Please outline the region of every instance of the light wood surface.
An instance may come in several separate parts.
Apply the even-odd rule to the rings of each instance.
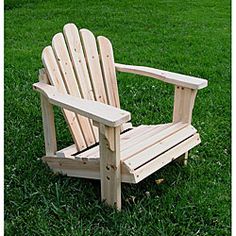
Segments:
[[[42,94],[40,95],[41,101],[42,117],[43,123],[44,135],[45,147],[46,155],[51,156],[49,155],[54,155],[57,150],[56,134],[55,130],[54,115],[53,108],[52,104],[49,103],[46,97]],[[39,70],[39,81],[41,81],[41,83],[49,84],[49,80],[48,79],[44,69],[40,69],[42,70]]]
[[[101,124],[99,130],[99,136],[100,158],[100,167],[101,189],[101,199],[105,201],[108,205],[113,206],[119,210],[121,209],[121,183],[120,148],[120,127],[113,128],[105,126]]]
[[[95,100],[94,90],[93,90],[88,70],[81,41],[79,34],[78,28],[73,24],[68,24],[64,26],[63,30],[65,37],[68,49],[74,69],[79,88],[81,93],[81,97],[85,99],[94,100]],[[92,126],[94,135],[95,141],[98,142],[98,128],[92,125],[92,121],[90,119],[90,125]]]
[[[184,122],[190,124],[191,124],[192,118],[192,114],[197,91],[196,89],[191,89],[179,86],[175,86],[174,102],[173,117],[173,122],[175,123],[180,122]],[[180,157],[177,161],[181,164],[187,165],[188,153],[187,151],[182,157]]]
[[[115,62],[115,67],[117,71],[123,72],[136,74],[151,77],[172,84],[184,87],[195,89],[201,89],[205,87],[207,87],[207,80],[198,78],[197,77],[189,76],[184,75],[166,71],[148,67],[140,66],[127,65],[116,63]]]
[[[196,96],[197,92],[197,90],[195,90],[178,86],[176,86],[175,89],[174,101],[173,120],[174,123],[179,122],[184,122],[190,124],[191,124],[192,118],[192,113]]]
[[[141,125],[123,134],[121,134],[121,145],[120,149],[121,153],[121,160],[124,161],[127,156],[131,153],[133,153],[133,154],[137,151],[141,150],[144,148],[143,143],[146,139],[156,134],[156,135],[163,130],[171,125],[171,124],[164,124],[160,125],[155,125],[151,126],[145,125]],[[86,151],[86,150],[77,155],[76,154],[77,158],[91,158],[91,157],[95,158],[99,158],[99,146],[95,147],[90,149]],[[136,145],[134,149],[133,146]],[[136,149],[138,146],[138,150]]]
[[[179,122],[179,123],[156,125],[158,126],[146,126],[142,125],[131,130],[121,135],[120,140],[120,160],[128,167],[130,171],[134,171],[134,170],[148,162],[157,156],[161,154],[182,142],[192,136],[196,133],[196,129],[188,124]],[[84,151],[76,155],[76,158],[85,160],[94,159],[99,160],[100,156],[99,149],[99,145],[86,151]]]
[[[138,161],[142,160],[139,167],[132,170],[129,167],[126,162],[120,162],[121,174],[121,182],[137,183],[148,176],[185,153],[200,143],[200,138],[198,133],[195,133],[189,137],[181,141],[177,145],[173,146],[172,145],[168,146],[169,143],[175,141],[176,135],[180,132],[176,132],[175,136],[169,137],[162,142],[165,148],[161,151],[153,152],[151,154],[152,158],[146,162],[143,156],[138,158]],[[55,156],[47,157],[43,158],[54,171],[70,176],[87,178],[91,178],[100,179],[100,152],[96,155],[92,155],[85,157],[79,153],[75,156],[70,156],[74,147],[70,145],[69,150],[65,149],[64,150],[67,156],[65,157],[61,157],[60,154]],[[121,135],[121,142],[120,150],[125,144],[125,139],[127,143],[134,137],[145,132],[151,128],[153,131],[153,126],[140,126]],[[107,140],[113,140],[111,132],[108,132],[108,136],[106,133],[106,143],[105,148],[112,146],[113,152],[115,144],[110,145]],[[145,151],[151,150],[149,146]],[[163,128],[166,124],[162,125],[158,125],[159,127],[163,126]],[[111,157],[110,153],[108,157]],[[160,141],[159,144],[155,145],[160,145]],[[114,157],[112,160],[114,161]]]
[[[60,157],[53,155],[55,156],[46,156],[42,158],[54,172],[73,177],[76,177],[92,179],[96,179],[100,180],[100,162],[101,161],[92,159],[93,160],[81,160],[76,158],[72,156],[64,157]],[[135,181],[134,174],[128,172],[125,166],[121,167],[122,176],[121,174],[121,181],[125,183],[135,183]]]
[[[80,99],[76,97],[66,94],[59,93],[57,89],[53,86],[47,85],[43,83],[39,82],[33,85],[34,89],[40,92],[46,96],[49,102],[53,104],[71,111],[73,111],[94,120],[105,125],[112,127],[117,127],[131,119],[130,113],[124,110],[120,109],[95,101]]]
[[[97,39],[98,43],[100,56],[101,60],[101,66],[103,73],[104,82],[107,95],[108,103],[110,105],[120,108],[120,104],[117,84],[115,67],[114,62],[113,51],[111,43],[106,37],[100,36]]]
[[[97,47],[95,38],[91,31],[90,31],[86,29],[79,30],[79,31],[84,50],[86,60],[88,69],[90,75],[91,81],[95,96],[95,100],[103,103],[107,104],[107,99],[103,78],[100,63]]]
[[[165,136],[165,135],[156,142],[151,142],[151,139],[150,142],[150,146],[130,157],[125,160],[124,163],[131,169],[129,170],[134,170],[143,165],[151,160],[156,156],[157,156],[180,143],[190,137],[194,134],[196,133],[196,129],[195,129],[191,126],[187,126],[172,134],[173,135]]]
[[[75,97],[82,98],[73,68],[64,38],[64,37],[62,33],[58,33],[53,37],[52,44],[53,49],[60,68],[61,73],[63,76],[65,86],[67,89],[67,93]],[[87,118],[77,114],[77,118],[80,124],[83,136],[88,147],[94,144],[95,142],[94,135],[92,129],[91,124]],[[53,79],[56,80],[55,76]]]
[[[185,153],[189,150],[198,145],[201,141],[199,135],[200,134],[196,134],[185,140],[179,144],[180,145],[175,146],[149,162],[139,168],[133,172],[136,184],[148,176],[155,172],[161,168],[174,160]]]
[[[49,46],[45,48],[44,49],[42,53],[42,60],[47,72],[50,82],[51,85],[55,86],[60,93],[67,94],[67,92],[58,64],[52,48],[53,47]],[[87,148],[87,146],[83,136],[79,122],[78,122],[76,114],[73,112],[63,109],[63,113],[66,119],[67,123],[72,135],[74,141],[76,145],[78,150],[82,150],[86,148]]]

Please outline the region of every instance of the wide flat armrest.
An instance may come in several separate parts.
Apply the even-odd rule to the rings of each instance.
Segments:
[[[131,119],[131,114],[124,110],[108,105],[95,101],[90,100],[82,99],[66,94],[60,93],[55,87],[42,82],[38,82],[33,85],[34,90],[38,91],[47,97],[48,101],[53,104],[63,108],[74,112],[87,117],[99,123],[112,127],[117,127]]]
[[[117,71],[131,73],[150,77],[161,80],[165,82],[179,86],[185,87],[193,89],[201,89],[205,87],[207,87],[208,81],[204,79],[201,79],[196,77],[188,76],[171,72],[166,71],[152,68],[148,67],[139,66],[127,65],[116,63],[115,62],[115,67]]]

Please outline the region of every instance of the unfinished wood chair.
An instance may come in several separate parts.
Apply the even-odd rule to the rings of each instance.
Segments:
[[[207,86],[207,80],[197,78],[146,67],[120,64],[114,62],[113,52],[111,43],[106,37],[100,36],[96,38],[88,29],[79,29],[73,24],[64,25],[63,33],[56,34],[52,40],[52,46],[47,46],[42,53],[42,59],[44,67],[39,73],[39,82],[34,84],[33,88],[41,93],[41,102],[45,142],[46,155],[42,158],[54,172],[58,172],[68,176],[97,179],[101,179],[101,197],[106,203],[119,209],[121,208],[121,182],[137,183],[172,161],[182,156],[187,160],[189,150],[200,143],[200,137],[196,130],[191,124],[192,111],[197,90]],[[131,123],[127,123],[131,118],[130,112],[120,109],[120,105],[116,77],[116,71],[136,74],[150,77],[175,85],[173,120],[172,123],[153,125],[141,125],[133,128]],[[53,108],[52,104],[61,107],[73,138],[74,144],[61,150],[57,150]]]

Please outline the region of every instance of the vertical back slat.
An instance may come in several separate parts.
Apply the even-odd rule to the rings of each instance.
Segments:
[[[50,83],[56,87],[60,92],[69,94],[76,97],[86,99],[93,100],[114,106],[119,108],[120,104],[114,62],[113,52],[111,42],[106,38],[101,36],[96,40],[94,36],[89,30],[85,29],[78,30],[76,25],[70,23],[64,26],[63,33],[59,33],[54,36],[52,42],[52,47],[46,47],[43,52],[43,62],[48,74],[49,74]],[[94,126],[92,120],[64,109],[63,113],[67,121],[78,151],[80,151],[94,144],[99,141],[98,132],[98,128]],[[124,128],[122,125],[121,129],[123,132]]]
[[[71,95],[76,97],[81,98],[81,96],[79,88],[75,75],[71,61],[66,45],[63,34],[62,33],[58,33],[53,37],[52,44],[53,49],[58,62],[61,73],[64,79],[64,82],[67,88],[67,92]],[[81,126],[81,129],[87,146],[92,146],[95,142],[94,135],[92,129],[90,121],[87,118],[77,114],[77,118]]]
[[[95,98],[95,100],[107,104],[107,97],[106,95],[104,83],[101,69],[99,57],[97,49],[96,41],[94,35],[88,30],[86,29],[82,29],[78,32],[80,32],[81,39],[84,52],[91,81],[94,92]]]
[[[113,51],[111,43],[106,37],[100,36],[97,39],[98,43],[99,51],[101,62],[101,66],[103,73],[103,77],[107,96],[108,100],[108,104],[116,107],[120,108],[120,104],[118,92],[118,88],[117,84],[115,68],[114,63]]]
[[[68,51],[69,51],[74,68],[75,72],[81,92],[81,96],[86,99],[94,100],[94,94],[92,88],[91,82],[89,76],[89,75],[83,50],[77,27],[73,24],[68,24],[64,26],[63,32],[67,43]]]
[[[65,37],[68,49],[74,69],[77,80],[81,93],[81,97],[87,99],[91,100],[95,100],[93,91],[85,59],[79,34],[77,27],[73,24],[68,24],[66,25],[65,25],[63,30]],[[97,142],[98,140],[98,128],[94,126],[93,125],[93,130],[96,140]],[[90,120],[90,121],[92,125],[92,121]]]
[[[67,93],[57,62],[51,46],[48,46],[43,50],[42,55],[42,59],[44,66],[45,67],[51,84],[57,88],[61,93]],[[65,117],[70,130],[74,141],[77,147],[78,151],[81,150],[85,149],[87,147],[83,137],[81,129],[77,119],[76,118],[76,114],[65,109],[62,109],[63,113]]]

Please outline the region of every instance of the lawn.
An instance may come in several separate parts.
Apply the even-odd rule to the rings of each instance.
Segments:
[[[172,235],[230,235],[231,219],[231,55],[230,0],[200,0],[196,1],[178,0],[165,1],[161,0],[94,1],[90,0],[70,1],[57,0],[49,1],[24,1],[5,0],[5,7],[5,129],[5,235]],[[144,65],[196,76],[208,79],[209,85],[206,89],[200,90],[197,97],[193,117],[193,125],[198,129],[202,139],[202,144],[191,151],[188,164],[185,168],[172,163],[136,185],[122,184],[122,198],[123,210],[119,212],[104,206],[100,201],[100,181],[71,178],[54,174],[41,162],[40,157],[44,155],[44,144],[39,95],[32,90],[32,84],[37,81],[38,69],[42,67],[41,58],[42,49],[49,44],[54,34],[62,30],[64,23],[75,22],[79,28],[89,28],[96,36],[103,35],[112,40],[116,62],[138,65]],[[123,74],[118,74],[118,83],[122,108],[131,112],[133,125],[166,123],[171,121],[173,102],[173,86],[145,77]],[[72,140],[60,111],[55,109],[59,148],[71,144]],[[164,183],[157,185],[154,180],[164,178]]]

